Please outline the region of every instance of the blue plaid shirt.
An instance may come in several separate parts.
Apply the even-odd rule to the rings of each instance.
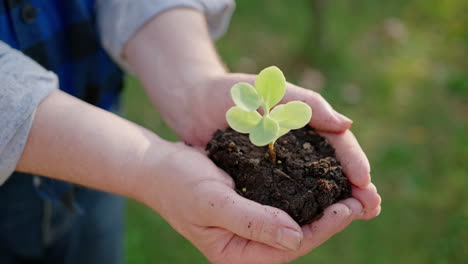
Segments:
[[[122,87],[122,73],[105,52],[99,42],[94,12],[94,0],[11,0],[0,0],[0,39],[14,48],[20,50],[47,69],[56,73],[60,81],[60,89],[87,102],[105,109],[109,109],[117,105],[120,91]]]
[[[45,68],[56,73],[60,81],[60,89],[89,103],[108,110],[117,107],[119,95],[122,87],[122,72],[113,62],[103,49],[98,39],[97,28],[94,12],[94,0],[28,0],[0,0],[0,39],[14,48],[20,50]],[[36,179],[36,189],[41,197],[57,202],[66,200],[69,206],[71,206],[69,194],[72,184],[41,177]]]

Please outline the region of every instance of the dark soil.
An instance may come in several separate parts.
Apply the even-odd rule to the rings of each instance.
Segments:
[[[230,129],[224,131],[218,130],[207,146],[209,156],[217,166],[223,169],[235,180],[236,190],[240,195],[264,205],[269,205],[283,210],[301,225],[307,224],[321,217],[325,208],[334,203],[351,196],[351,185],[342,170],[340,163],[335,157],[333,147],[322,137],[308,126],[301,129],[291,131],[276,142],[275,147],[278,162],[273,163],[267,147],[258,147],[251,144],[246,134],[241,134]]]

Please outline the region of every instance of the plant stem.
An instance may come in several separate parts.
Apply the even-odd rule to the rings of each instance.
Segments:
[[[264,116],[269,116],[269,108],[265,105],[267,104],[263,104],[262,107],[264,111]]]
[[[275,164],[276,162],[276,153],[274,147],[274,142],[273,142],[268,145],[271,158],[273,163]]]

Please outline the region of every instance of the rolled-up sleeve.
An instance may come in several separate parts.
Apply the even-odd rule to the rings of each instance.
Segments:
[[[0,148],[0,186],[13,173],[26,143],[33,120],[35,111],[42,100],[53,90],[58,88],[58,80],[55,74],[44,69],[38,64],[20,52],[11,48],[0,40]]]
[[[150,19],[157,14],[169,9],[179,7],[185,7],[197,9],[205,14],[210,33],[213,39],[221,37],[225,32],[228,26],[235,4],[234,0],[97,0],[97,16],[100,35],[104,47],[119,64],[125,65],[121,57],[123,46],[133,35],[136,31]]]

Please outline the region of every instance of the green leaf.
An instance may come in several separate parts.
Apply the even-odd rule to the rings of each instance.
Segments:
[[[277,122],[274,120],[266,116],[264,116],[260,122],[253,129],[250,133],[249,138],[252,143],[257,146],[264,146],[268,144],[277,138],[279,130],[279,126]]]
[[[279,126],[279,131],[277,137],[273,140],[273,144],[281,137],[286,134],[291,130],[286,128],[280,127]]]
[[[255,82],[255,87],[259,95],[260,95],[268,110],[278,103],[283,97],[285,93],[286,89],[286,81],[284,76],[280,69],[275,66],[271,66],[261,71],[258,76]]]
[[[236,131],[240,133],[250,133],[253,128],[257,125],[262,118],[260,114],[256,111],[246,111],[237,106],[236,106],[229,109],[226,113],[226,119],[230,127]]]
[[[280,126],[279,132],[277,138],[277,139],[288,133],[288,132],[291,130]]]
[[[256,90],[253,86],[247,83],[236,83],[231,89],[231,96],[235,104],[242,109],[246,111],[253,111],[257,109],[262,103],[261,99]]]
[[[312,115],[312,111],[309,105],[299,101],[292,101],[285,104],[279,105],[274,108],[270,113],[270,117],[278,122],[280,127],[288,129],[297,129],[302,127],[306,125],[310,120]]]

